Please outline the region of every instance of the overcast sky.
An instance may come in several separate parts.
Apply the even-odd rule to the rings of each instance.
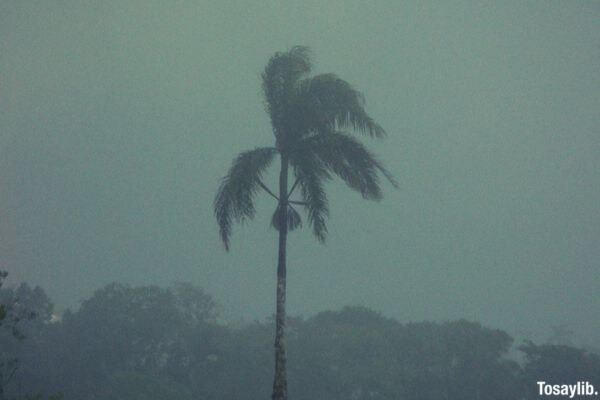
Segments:
[[[335,72],[365,94],[368,112],[389,132],[384,141],[364,140],[399,180],[400,190],[385,186],[383,201],[368,202],[338,182],[329,185],[331,212],[327,245],[317,244],[308,229],[289,235],[288,313],[307,316],[326,309],[361,304],[403,321],[467,318],[526,337],[545,339],[552,325],[570,324],[579,343],[593,343],[600,331],[600,1],[376,1],[231,2],[134,0],[5,0],[0,2],[0,267],[9,271],[9,281],[41,285],[60,309],[73,308],[107,282],[117,281],[140,285],[190,281],[215,296],[226,319],[262,319],[274,312],[276,251],[276,232],[268,227],[274,205],[268,196],[259,196],[256,220],[234,229],[230,254],[221,245],[211,205],[221,178],[238,152],[273,143],[274,138],[263,105],[260,74],[271,54],[300,44],[312,47],[316,73]]]

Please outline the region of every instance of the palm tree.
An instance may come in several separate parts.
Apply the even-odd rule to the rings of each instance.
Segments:
[[[308,222],[318,240],[324,243],[327,232],[328,203],[323,184],[335,174],[351,188],[361,193],[364,199],[379,200],[382,196],[378,178],[379,172],[395,186],[395,180],[376,158],[357,140],[344,132],[347,128],[378,138],[385,136],[385,131],[364,111],[364,98],[345,81],[330,73],[307,77],[312,67],[308,47],[296,46],[286,52],[275,54],[269,61],[262,75],[265,107],[270,117],[276,146],[259,148],[239,154],[221,184],[214,202],[214,211],[226,250],[229,250],[230,236],[233,223],[253,218],[255,211],[253,200],[256,193],[262,189],[278,202],[270,224],[279,232],[276,301],[275,372],[272,400],[287,400],[285,328],[286,268],[286,244],[288,232],[301,226],[301,218],[295,206],[301,206],[306,210]],[[279,195],[275,194],[262,181],[262,175],[278,154],[280,162]],[[288,186],[289,168],[293,170],[293,183]],[[300,200],[291,200],[296,188],[300,193]]]

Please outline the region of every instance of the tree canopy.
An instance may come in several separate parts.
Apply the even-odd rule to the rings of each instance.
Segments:
[[[272,357],[273,320],[248,323],[234,326],[217,322],[214,301],[199,288],[181,290],[176,286],[161,288],[154,286],[136,287],[120,284],[111,284],[99,290],[77,310],[65,314],[62,319],[38,325],[38,333],[21,342],[20,366],[7,390],[8,399],[16,396],[20,385],[25,392],[51,393],[64,392],[64,400],[104,398],[169,398],[214,400],[226,398],[251,399],[268,397],[270,380],[273,372]],[[535,381],[540,379],[550,382],[600,381],[600,356],[572,346],[526,343],[518,348],[524,359],[520,363],[508,357],[513,339],[505,332],[485,327],[478,323],[462,320],[441,323],[427,322],[402,323],[364,307],[347,307],[340,310],[328,311],[307,318],[291,317],[288,322],[290,372],[289,385],[290,397],[301,400],[320,398],[337,399],[447,399],[451,400],[490,399],[536,399],[537,395]],[[181,304],[195,304],[196,322],[189,322],[190,308]],[[8,345],[3,336],[0,347]],[[121,301],[131,305],[119,307]]]

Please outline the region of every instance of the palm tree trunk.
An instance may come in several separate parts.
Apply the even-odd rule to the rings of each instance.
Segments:
[[[281,167],[279,183],[280,187],[279,204],[280,210],[278,262],[277,271],[276,312],[276,331],[274,347],[275,347],[275,370],[272,396],[272,400],[287,400],[286,356],[286,350],[284,333],[286,313],[285,312],[286,288],[286,246],[288,229],[287,222],[287,212],[288,160],[286,156],[281,155]]]

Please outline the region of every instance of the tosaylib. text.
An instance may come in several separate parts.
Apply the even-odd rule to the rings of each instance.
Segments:
[[[590,382],[584,381],[579,381],[575,384],[549,384],[544,381],[537,381],[540,396],[546,395],[547,396],[567,396],[572,399],[576,396],[597,396],[598,392]]]

